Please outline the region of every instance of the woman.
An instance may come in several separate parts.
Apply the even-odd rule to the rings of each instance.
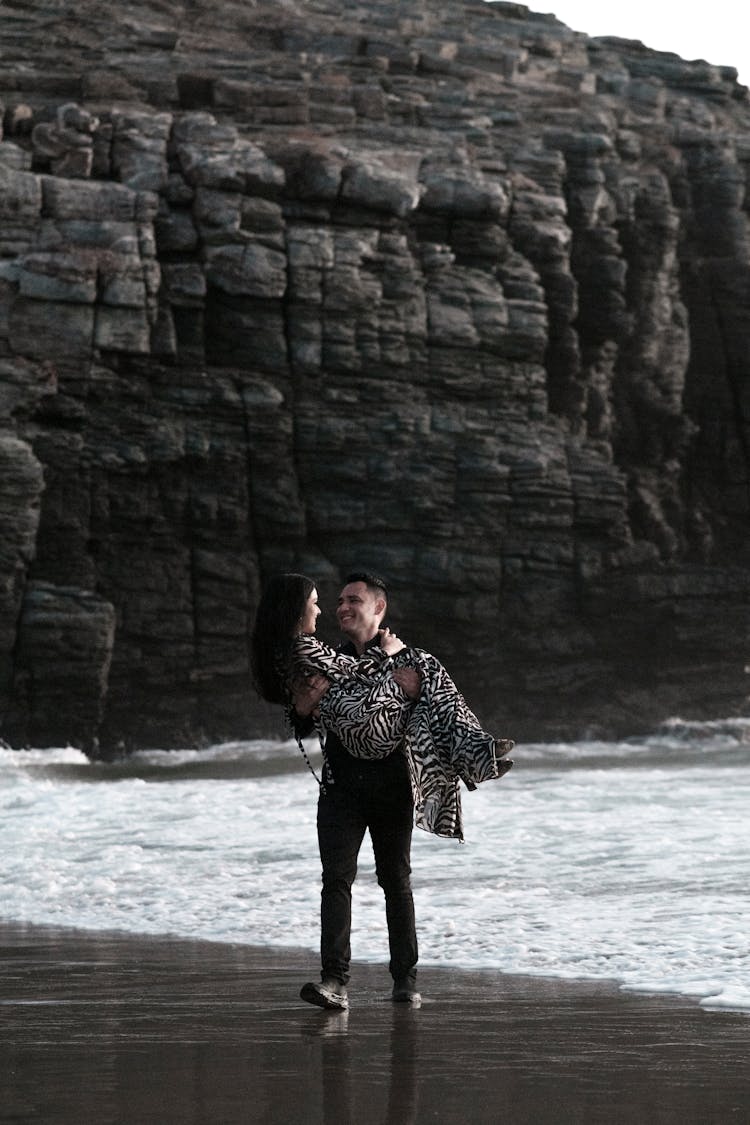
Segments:
[[[462,838],[459,779],[472,789],[483,780],[502,777],[513,765],[502,757],[514,746],[510,740],[498,740],[485,732],[439,661],[426,651],[407,647],[387,629],[381,630],[380,648],[372,648],[359,658],[338,652],[314,637],[319,611],[316,585],[304,575],[289,573],[273,577],[260,599],[252,640],[252,667],[256,689],[263,698],[284,706],[290,719],[295,686],[313,676],[324,676],[330,685],[321,699],[316,720],[322,743],[326,729],[334,731],[353,757],[383,757],[404,744],[409,758],[417,826],[440,835]],[[412,666],[420,672],[422,688],[416,704],[405,695],[394,676],[395,669]]]

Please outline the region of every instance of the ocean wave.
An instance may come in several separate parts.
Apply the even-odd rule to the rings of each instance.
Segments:
[[[24,773],[38,777],[43,774],[61,780],[115,781],[139,777],[151,780],[197,779],[259,777],[292,772],[305,767],[298,745],[294,740],[259,740],[233,741],[202,748],[151,749],[135,751],[111,761],[92,760],[82,751],[73,747],[13,750],[0,747],[0,769],[17,777]],[[322,754],[316,738],[307,742],[305,749],[313,764],[319,763]]]
[[[750,760],[750,718],[736,717],[698,722],[674,717],[667,720],[651,733],[617,740],[585,740],[569,742],[521,743],[513,752],[514,758],[531,766],[570,765],[600,766],[617,765],[668,765],[672,762],[687,764],[711,758],[714,762],[736,763],[745,759]]]
[[[735,721],[707,725],[706,740],[684,739],[682,725],[652,739],[539,745],[537,761],[528,761],[536,748],[519,745],[512,774],[464,795],[466,846],[415,832],[413,852],[415,896],[423,962],[542,975],[617,979],[628,989],[689,994],[709,1007],[745,1009],[750,962],[746,931],[746,887],[750,872],[750,752]],[[74,747],[19,751],[0,749],[0,917],[26,922],[147,933],[172,933],[212,940],[309,948],[313,959],[318,945],[320,874],[316,835],[316,788],[294,742],[254,740],[218,744],[203,750],[148,750],[116,763],[91,763]],[[352,939],[355,958],[387,961],[387,930],[370,847],[361,851]]]

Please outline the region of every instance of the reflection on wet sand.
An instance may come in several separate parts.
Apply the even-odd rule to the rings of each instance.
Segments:
[[[745,1054],[750,1022],[745,1015],[706,1012],[683,998],[632,996],[603,983],[566,982],[425,968],[420,971],[421,1008],[391,1004],[386,970],[379,966],[354,966],[348,1013],[327,1013],[298,1000],[299,985],[309,974],[310,954],[239,946],[0,925],[0,1046],[4,1063],[0,1080],[0,1122],[40,1121],[47,1125],[95,1122],[99,1125],[290,1125],[415,1125],[446,1121],[476,1125],[644,1124],[694,1125],[745,1119],[750,1096]]]

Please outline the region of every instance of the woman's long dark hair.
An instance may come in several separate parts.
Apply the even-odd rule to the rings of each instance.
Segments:
[[[255,623],[251,639],[251,667],[254,685],[259,695],[270,702],[285,704],[289,699],[288,683],[291,671],[291,656],[292,644],[308,599],[315,588],[315,583],[308,577],[295,573],[283,573],[272,578],[263,592],[257,609]]]

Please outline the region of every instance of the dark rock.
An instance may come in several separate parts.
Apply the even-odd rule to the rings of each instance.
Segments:
[[[0,703],[4,715],[7,711],[12,692],[12,682],[14,671],[14,650],[18,633],[20,610],[29,567],[34,555],[39,518],[40,498],[44,487],[42,466],[27,443],[20,440],[13,434],[0,429],[0,525],[3,529],[0,545],[0,689]]]
[[[98,751],[97,738],[105,706],[108,676],[115,634],[115,613],[112,605],[88,591],[31,582],[26,589],[20,615],[20,643],[14,659],[12,699],[5,725],[13,743],[30,746],[43,746],[57,743],[60,729],[68,732],[69,741],[91,753]]]
[[[747,360],[750,296],[745,204],[750,163],[750,106],[734,71],[610,38],[592,40],[519,3],[284,3],[121,6],[90,1],[26,6],[3,46],[0,223],[0,737],[15,744],[77,742],[90,752],[284,731],[279,717],[257,702],[249,685],[248,636],[261,583],[280,568],[309,570],[328,609],[341,579],[354,566],[385,571],[393,592],[391,618],[399,633],[441,655],[483,719],[519,739],[641,729],[670,715],[713,716],[747,707],[744,642],[750,623],[750,397]]]

